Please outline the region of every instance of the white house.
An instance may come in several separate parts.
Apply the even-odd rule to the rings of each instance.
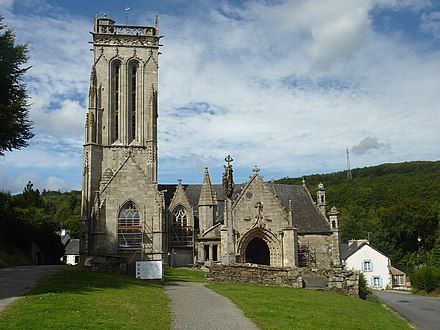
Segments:
[[[71,239],[68,243],[65,249],[65,253],[63,258],[63,262],[70,265],[74,265],[78,264],[79,260],[79,239]]]
[[[385,255],[370,245],[368,240],[363,239],[361,240],[350,240],[348,244],[341,244],[341,258],[346,269],[358,270],[362,272],[369,286],[374,289],[388,289],[400,287],[404,287],[406,283],[406,274],[391,266],[390,259]]]

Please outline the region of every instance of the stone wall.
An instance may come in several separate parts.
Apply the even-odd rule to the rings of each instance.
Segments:
[[[283,285],[297,288],[301,288],[325,290],[337,291],[348,295],[358,297],[359,287],[359,272],[353,271],[336,269],[320,270],[314,270],[307,268],[291,268],[275,267],[256,265],[229,265],[213,264],[206,275],[206,283],[243,283],[269,285]]]

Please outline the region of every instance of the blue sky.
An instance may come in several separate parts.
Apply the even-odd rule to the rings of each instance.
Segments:
[[[350,148],[352,168],[390,162],[439,159],[440,119],[439,109],[440,71],[440,5],[438,1],[419,0],[245,1],[82,1],[0,0],[0,12],[6,24],[15,29],[18,42],[29,44],[31,68],[26,76],[35,135],[28,148],[8,153],[0,159],[0,189],[15,193],[21,191],[28,180],[32,180],[37,188],[68,190],[81,188],[83,128],[91,60],[90,45],[94,11],[105,14],[121,23],[125,22],[124,7],[129,6],[128,24],[153,25],[155,13],[159,15],[163,46],[159,64],[159,180],[163,183],[174,183],[180,178],[186,183],[200,183],[203,178],[203,167],[209,166],[213,182],[220,182],[224,156],[233,155],[236,182],[246,181],[256,163],[266,179],[343,170],[345,166],[345,148]]]

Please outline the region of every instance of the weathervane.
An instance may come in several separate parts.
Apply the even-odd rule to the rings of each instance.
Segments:
[[[126,25],[128,25],[128,12],[130,9],[130,7],[126,6],[124,10],[125,11]]]

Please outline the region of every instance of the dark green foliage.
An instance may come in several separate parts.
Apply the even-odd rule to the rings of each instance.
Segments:
[[[26,91],[25,86],[22,82],[22,76],[29,69],[21,67],[27,62],[27,49],[26,45],[15,45],[15,37],[12,29],[6,29],[2,22],[2,18],[0,15],[0,156],[4,155],[4,151],[10,151],[13,149],[19,149],[27,145],[26,141],[32,137],[31,128],[31,124],[28,118],[28,108]]]
[[[412,288],[418,291],[426,293],[440,292],[440,268],[435,267],[431,266],[424,266],[417,271],[411,275],[411,282]]]
[[[356,239],[365,238],[369,239],[372,245],[390,257],[395,266],[409,273],[418,265],[424,264],[433,259],[432,254],[440,255],[440,241],[436,251],[433,250],[439,235],[435,233],[439,225],[440,197],[440,162],[417,161],[393,164],[386,164],[352,170],[353,180],[347,180],[345,172],[305,176],[306,183],[312,195],[319,182],[325,184],[328,207],[335,205],[340,212],[340,232],[342,241],[346,242],[350,239]],[[301,184],[302,178],[282,178],[278,183]]]
[[[38,190],[34,190],[32,183],[29,182],[21,195],[12,196],[7,193],[0,192],[0,234],[1,250],[5,253],[13,254],[18,251],[30,256],[31,247],[35,242],[44,258],[39,261],[45,263],[54,263],[59,261],[64,252],[64,248],[61,243],[60,236],[55,233],[60,227],[53,215],[47,212],[45,202]]]
[[[43,191],[42,198],[44,202],[44,209],[47,215],[51,216],[58,227],[69,229],[72,237],[78,238],[80,234],[81,197],[81,191],[74,191],[63,193],[52,191]]]
[[[363,273],[360,273],[359,278],[359,297],[364,300],[368,298],[366,297],[371,294],[372,294],[372,292],[370,288],[367,284],[367,282]]]

